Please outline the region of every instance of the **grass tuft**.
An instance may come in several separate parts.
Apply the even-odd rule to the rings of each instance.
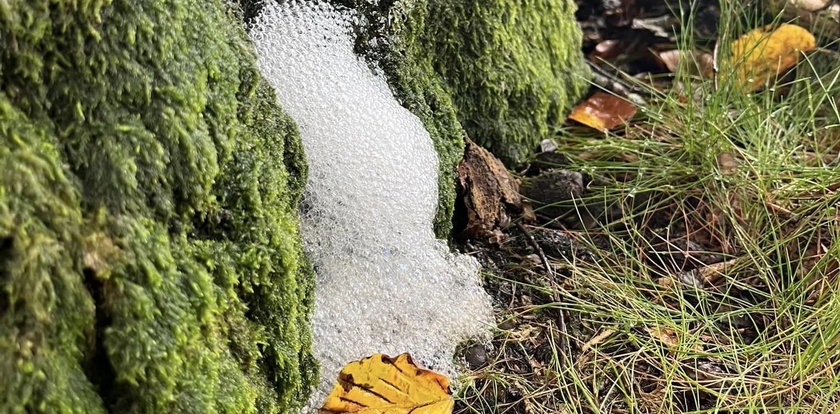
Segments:
[[[568,239],[577,248],[553,254],[543,245],[555,275],[546,274],[516,229],[494,252],[480,254],[487,265],[487,286],[497,299],[500,325],[488,363],[470,372],[459,395],[460,413],[690,412],[834,412],[840,408],[840,232],[840,60],[835,45],[822,40],[821,49],[804,57],[796,69],[759,92],[745,93],[728,67],[722,67],[716,82],[697,79],[689,63],[675,74],[671,89],[649,91],[654,98],[624,130],[594,137],[569,128],[557,132],[560,150],[570,161],[559,168],[583,173],[590,181],[583,196],[551,206],[565,212],[529,228],[537,236],[544,233]],[[767,23],[755,11],[722,1],[718,55],[728,54],[728,45],[744,32]],[[695,50],[704,46],[690,37],[681,38],[680,49]],[[691,9],[683,11],[685,26],[680,33],[691,33]]]

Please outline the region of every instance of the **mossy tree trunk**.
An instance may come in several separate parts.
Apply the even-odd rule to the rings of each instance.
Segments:
[[[308,316],[313,287],[312,275],[301,252],[295,211],[307,173],[296,127],[276,105],[273,93],[259,77],[250,45],[234,12],[221,0],[9,0],[0,7],[0,247],[0,412],[87,413],[110,412],[280,413],[304,401],[317,372],[310,350]]]
[[[0,412],[284,412],[303,401],[316,375],[307,317],[312,301],[312,276],[300,249],[295,211],[307,172],[295,124],[276,106],[273,93],[260,78],[249,43],[234,12],[221,0],[9,0],[0,5],[0,304]],[[578,54],[579,34],[573,22],[571,0],[485,1],[385,0],[375,3],[340,0],[366,18],[359,31],[359,51],[383,69],[398,98],[427,125],[441,157],[441,198],[436,230],[443,237],[449,232],[454,200],[454,167],[462,156],[465,131],[513,164],[522,160],[551,131],[586,84]]]
[[[581,31],[574,17],[575,3],[569,0],[321,0],[349,9],[359,17],[355,28],[357,52],[384,73],[396,96],[404,106],[421,119],[433,140],[440,158],[439,192],[440,198],[434,232],[441,238],[447,238],[451,230],[456,191],[455,168],[463,156],[465,134],[512,166],[526,161],[543,139],[551,137],[564,121],[567,113],[588,89],[590,74],[580,50]],[[264,2],[278,0],[239,0],[248,21],[258,15]]]

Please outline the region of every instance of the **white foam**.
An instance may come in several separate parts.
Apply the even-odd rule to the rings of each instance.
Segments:
[[[456,344],[467,337],[484,335],[492,319],[489,298],[480,286],[475,260],[450,253],[445,243],[435,239],[432,229],[438,198],[437,187],[438,159],[430,137],[418,118],[399,105],[384,80],[373,73],[353,52],[348,15],[318,1],[290,1],[279,4],[270,1],[250,33],[257,49],[261,71],[276,90],[281,104],[299,125],[309,165],[309,176],[302,211],[302,234],[304,246],[316,269],[316,293],[313,327],[315,353],[322,365],[322,381],[312,398],[310,408],[321,404],[343,364],[378,352],[395,355],[406,351],[428,367],[452,375],[455,371],[452,360]]]

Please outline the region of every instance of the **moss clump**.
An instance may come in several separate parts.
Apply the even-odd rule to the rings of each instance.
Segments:
[[[455,195],[455,167],[463,155],[463,136],[465,131],[478,143],[488,148],[510,165],[522,162],[538,147],[539,142],[553,133],[554,127],[562,123],[568,110],[587,88],[588,72],[579,50],[581,34],[573,15],[575,2],[568,0],[473,0],[451,1],[409,0],[333,0],[338,4],[356,10],[361,17],[357,28],[357,49],[383,70],[399,100],[424,122],[434,141],[441,158],[440,190],[441,194],[436,230],[439,237],[449,233]]]
[[[422,48],[433,52],[432,65],[448,86],[462,124],[473,140],[489,149],[508,163],[515,164],[522,162],[538,147],[539,142],[554,132],[554,127],[563,123],[567,112],[588,88],[588,72],[580,52],[581,34],[574,16],[575,5],[572,0],[466,0],[449,2],[430,1]]]
[[[276,105],[272,92],[259,77],[247,38],[223,0],[94,0],[88,1],[10,0],[0,8],[0,226],[0,412],[88,413],[105,412],[282,413],[304,401],[316,374],[307,324],[314,280],[300,249],[295,211],[306,173],[297,130]]]

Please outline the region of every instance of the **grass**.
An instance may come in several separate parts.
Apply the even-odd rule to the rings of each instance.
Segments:
[[[744,93],[724,66],[716,82],[693,78],[687,66],[675,75],[672,89],[650,91],[654,98],[623,131],[594,136],[567,129],[558,133],[559,150],[571,160],[559,168],[581,172],[592,179],[583,197],[560,203],[569,217],[549,218],[530,228],[533,234],[554,233],[570,239],[578,250],[547,255],[555,274],[545,272],[522,234],[511,229],[509,239],[486,257],[488,290],[497,298],[499,326],[487,363],[469,372],[459,393],[459,413],[520,413],[837,412],[840,408],[840,158],[840,74],[837,53],[822,49],[805,57],[792,75],[759,92]],[[730,42],[745,31],[764,23],[755,12],[723,2],[719,55],[726,56]],[[680,40],[680,49],[695,50],[699,45],[689,36]],[[691,12],[686,10],[682,33],[691,33]]]

